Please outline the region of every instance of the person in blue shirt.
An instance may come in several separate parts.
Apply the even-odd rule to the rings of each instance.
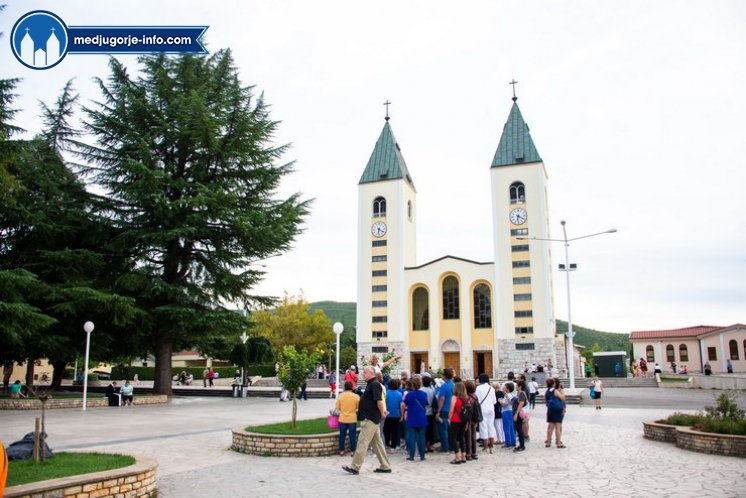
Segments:
[[[408,452],[407,460],[414,461],[415,445],[417,446],[418,452],[421,460],[425,460],[426,445],[425,442],[425,434],[428,423],[426,411],[427,411],[428,398],[426,392],[419,390],[422,386],[421,376],[415,375],[407,383],[406,390],[403,400],[402,407],[407,428],[406,433],[406,448]]]
[[[444,382],[438,392],[438,410],[435,415],[436,425],[441,443],[441,452],[448,453],[450,449],[449,444],[449,414],[454,385],[453,380],[454,373],[452,368],[445,368],[443,375]]]
[[[386,405],[388,413],[383,427],[384,439],[384,444],[389,447],[395,450],[399,448],[400,444],[399,427],[402,416],[401,413],[401,404],[403,396],[399,391],[400,383],[399,379],[393,378],[389,380],[386,393]]]

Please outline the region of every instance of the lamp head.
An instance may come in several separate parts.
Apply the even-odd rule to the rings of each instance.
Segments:
[[[333,329],[334,333],[338,335],[341,335],[344,329],[343,323],[337,322],[335,324],[334,322]]]
[[[93,331],[95,327],[93,322],[89,321],[88,321],[86,322],[85,322],[83,327],[85,332],[89,334]]]

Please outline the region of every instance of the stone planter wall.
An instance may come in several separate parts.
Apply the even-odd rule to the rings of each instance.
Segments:
[[[19,399],[4,399],[0,400],[0,410],[41,410],[41,403],[38,399],[32,398],[21,398]],[[82,408],[83,403],[82,398],[52,398],[47,401],[46,406],[47,409],[73,408]],[[160,404],[168,402],[168,396],[164,395],[152,395],[148,396],[134,396],[133,405]],[[95,407],[108,407],[108,399],[104,397],[90,397],[86,399],[88,408]]]
[[[697,431],[690,427],[661,424],[654,422],[644,422],[644,437],[653,440],[674,443],[678,448],[704,453],[746,458],[746,436],[720,434]]]
[[[263,434],[248,432],[242,429],[234,429],[232,438],[233,442],[231,449],[238,452],[262,456],[292,456],[297,457],[328,456],[338,454],[338,446],[339,432],[325,434],[305,435],[281,435]],[[346,443],[346,450],[349,451],[349,443]]]
[[[138,456],[134,465],[113,470],[43,481],[10,487],[6,488],[4,498],[37,498],[56,497],[91,498],[124,497],[128,498],[151,497],[156,497],[156,475],[157,462],[151,459]]]

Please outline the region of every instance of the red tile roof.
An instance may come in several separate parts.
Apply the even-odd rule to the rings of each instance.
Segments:
[[[664,330],[634,331],[630,333],[630,340],[641,339],[651,339],[679,337],[693,337],[720,329],[725,328],[721,326],[708,326],[700,325],[696,326],[677,329]]]

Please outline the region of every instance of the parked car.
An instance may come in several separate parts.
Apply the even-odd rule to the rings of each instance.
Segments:
[[[93,373],[97,375],[99,381],[100,380],[110,380],[111,376],[109,372],[103,371],[94,371]]]

